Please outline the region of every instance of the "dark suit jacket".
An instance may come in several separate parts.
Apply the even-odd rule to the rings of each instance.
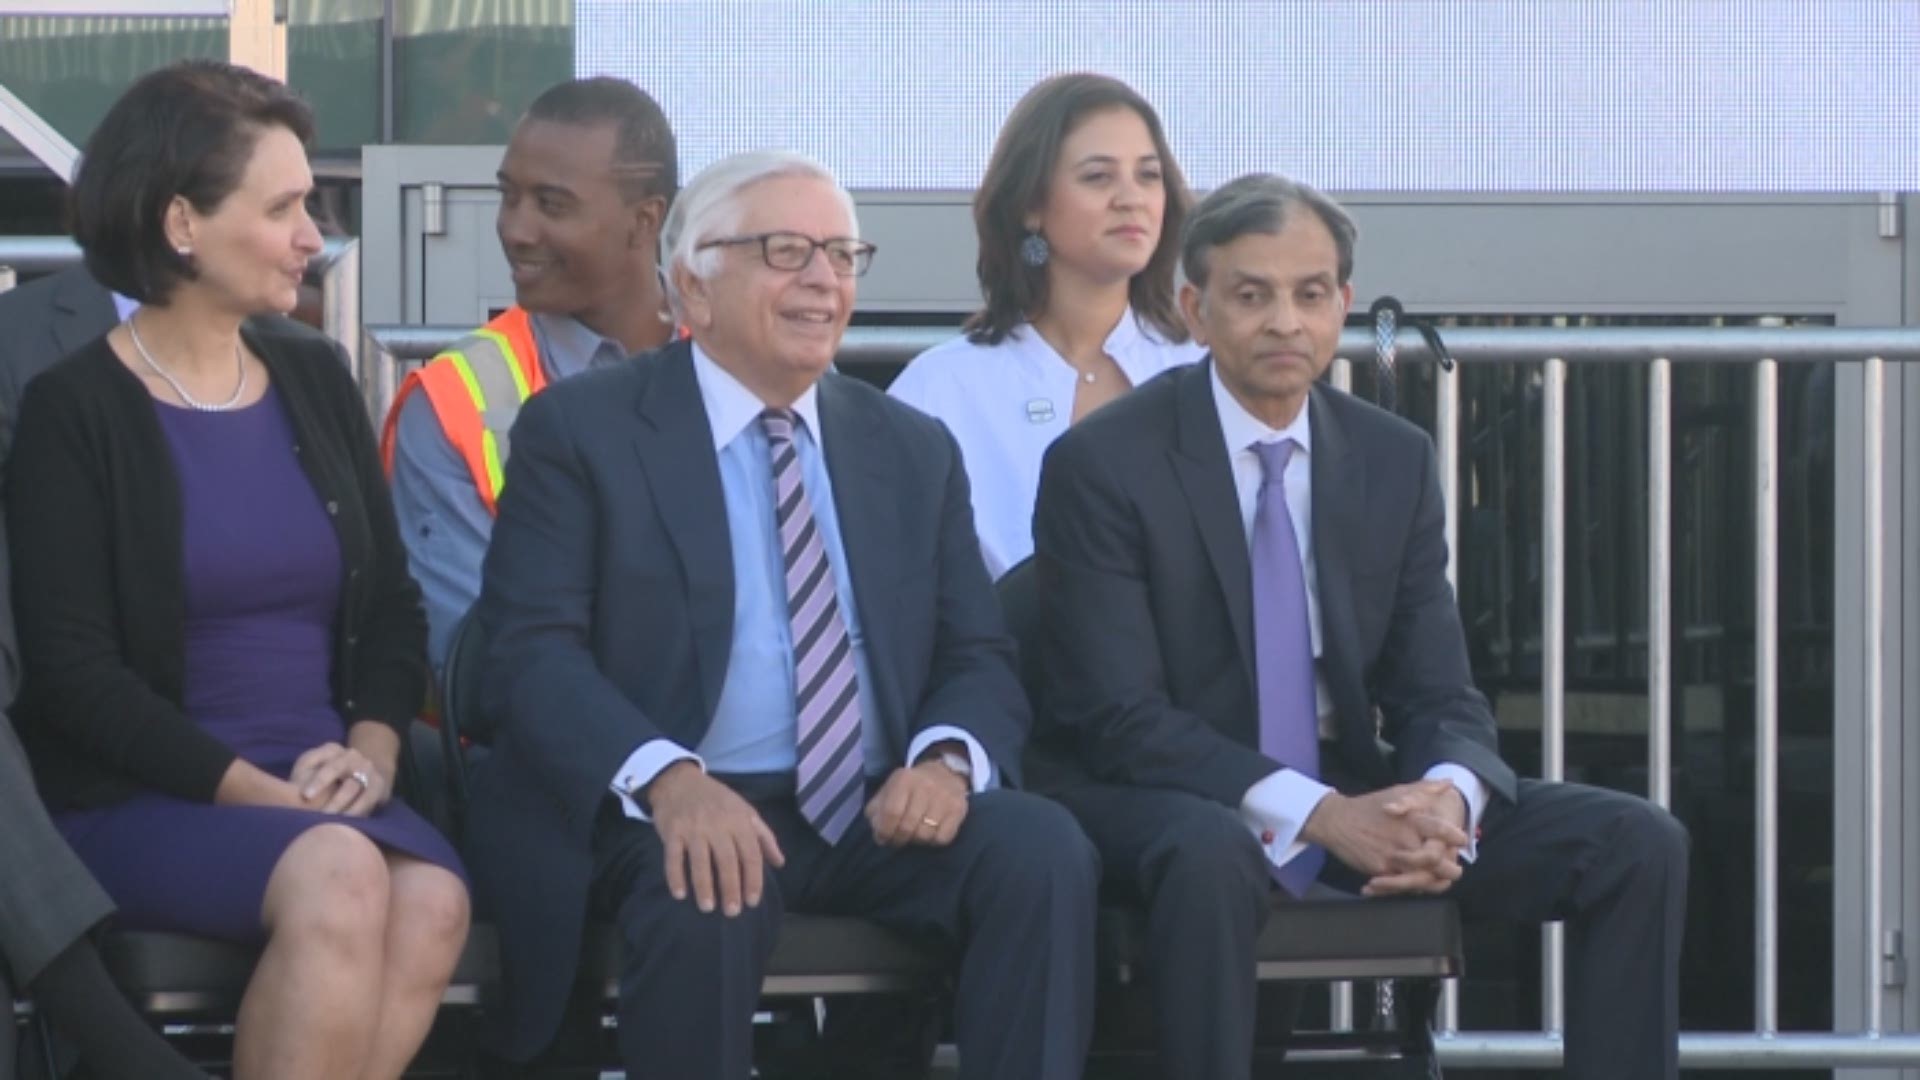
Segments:
[[[1077,425],[1051,447],[1043,467],[1035,518],[1038,587],[1043,601],[1048,684],[1046,738],[1068,747],[1085,769],[1103,781],[1185,790],[1236,808],[1249,787],[1279,767],[1258,751],[1250,561],[1229,458],[1210,388],[1211,360],[1165,373]],[[1513,798],[1515,776],[1497,755],[1495,726],[1485,699],[1473,687],[1458,610],[1445,575],[1444,513],[1431,441],[1414,425],[1341,392],[1315,386],[1310,398],[1313,547],[1323,633],[1320,664],[1336,715],[1339,765],[1370,789],[1419,778],[1435,762],[1456,761],[1478,774],[1497,797]]]
[[[119,320],[111,292],[96,282],[83,267],[76,266],[29,282],[0,295],[0,463],[4,460],[12,444],[18,406],[27,382],[54,363],[110,330]]]
[[[477,893],[501,925],[510,1014],[501,1053],[523,1060],[551,1038],[575,969],[591,878],[593,828],[615,770],[641,744],[660,737],[695,748],[708,728],[726,677],[734,609],[731,546],[720,472],[688,345],[675,343],[632,363],[594,371],[552,387],[528,402],[518,418],[477,610],[492,643],[481,696],[499,732],[493,752],[476,770],[467,847]],[[953,724],[978,738],[1006,782],[1014,782],[1030,718],[972,524],[968,483],[957,448],[944,426],[856,381],[829,373],[819,384],[820,423],[858,609],[865,628],[877,722],[902,764],[914,734],[932,725]]]

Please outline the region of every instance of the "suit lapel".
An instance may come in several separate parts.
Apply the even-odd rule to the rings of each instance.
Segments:
[[[706,716],[711,717],[717,708],[731,650],[734,592],[730,531],[713,435],[693,368],[691,349],[678,342],[661,352],[641,395],[639,411],[644,421],[634,439],[661,524],[671,539],[683,570]]]
[[[818,383],[819,410],[836,518],[863,633],[871,678],[888,684],[871,688],[876,702],[896,701],[891,682],[892,607],[887,603],[889,587],[900,579],[898,546],[887,541],[887,522],[897,516],[903,491],[879,411],[862,408],[839,375],[830,373]]]
[[[1367,479],[1365,457],[1354,450],[1346,431],[1326,399],[1331,392],[1315,385],[1309,400],[1311,432],[1312,538],[1322,635],[1321,674],[1326,680],[1343,742],[1364,735],[1363,748],[1372,751],[1373,731],[1369,722],[1356,729],[1348,720],[1369,715],[1361,674],[1348,554],[1350,545],[1362,542]]]
[[[1178,390],[1176,443],[1168,453],[1176,475],[1190,507],[1228,611],[1241,664],[1251,686],[1254,679],[1250,561],[1244,527],[1229,458],[1211,390],[1211,357],[1184,370]]]
[[[53,291],[49,327],[58,358],[69,355],[108,331],[119,321],[112,294],[93,280],[83,267],[62,272]]]

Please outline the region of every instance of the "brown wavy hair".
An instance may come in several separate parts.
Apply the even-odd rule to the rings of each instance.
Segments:
[[[1045,201],[1062,143],[1088,115],[1118,108],[1130,109],[1144,121],[1161,162],[1165,200],[1158,243],[1148,263],[1129,283],[1129,297],[1134,313],[1170,341],[1186,341],[1188,334],[1176,302],[1175,273],[1179,261],[1180,237],[1192,199],[1155,111],[1137,92],[1116,78],[1092,73],[1070,73],[1051,76],[1032,87],[1011,112],[1000,133],[973,203],[979,252],[976,271],[985,303],[962,327],[972,343],[990,345],[1001,343],[1014,328],[1045,311],[1049,288],[1047,268],[1027,266],[1018,255],[1026,234],[1025,217]]]

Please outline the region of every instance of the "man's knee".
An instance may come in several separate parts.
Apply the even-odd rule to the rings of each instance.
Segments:
[[[1156,897],[1171,888],[1187,891],[1210,892],[1224,899],[1237,894],[1258,895],[1263,903],[1271,885],[1266,855],[1247,824],[1229,808],[1196,797],[1175,804],[1179,809],[1164,818],[1156,834],[1144,848],[1140,868],[1142,893]]]
[[[1635,798],[1624,813],[1619,825],[1616,840],[1621,849],[1636,854],[1636,862],[1646,870],[1678,875],[1684,880],[1690,853],[1690,835],[1684,824],[1670,812],[1649,801]]]
[[[1011,889],[1038,888],[1086,896],[1090,904],[1100,876],[1099,856],[1091,842],[1066,808],[1050,800],[1023,792],[993,791],[975,797],[970,804],[968,825],[981,833],[977,842],[983,844],[978,865],[994,878],[999,887]]]
[[[711,970],[730,961],[739,962],[753,957],[755,966],[771,949],[782,910],[781,896],[772,875],[768,875],[759,905],[743,906],[739,914],[730,917],[718,909],[703,913],[690,892],[685,900],[675,900],[665,888],[639,888],[621,905],[620,920],[628,963],[645,965],[657,957],[675,964],[697,964]]]

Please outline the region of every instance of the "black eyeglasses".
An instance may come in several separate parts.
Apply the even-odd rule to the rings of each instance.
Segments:
[[[866,273],[877,250],[875,244],[851,238],[816,240],[795,232],[778,231],[766,233],[709,240],[697,245],[696,251],[715,247],[759,244],[765,264],[772,269],[784,271],[801,271],[810,263],[816,249],[825,251],[829,268],[837,275],[843,277],[858,277]]]

